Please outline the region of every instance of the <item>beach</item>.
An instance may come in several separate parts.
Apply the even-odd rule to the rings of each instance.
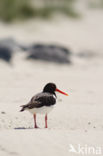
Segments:
[[[7,156],[14,155],[21,156],[49,156],[47,155],[61,156],[84,155],[78,151],[78,145],[80,145],[87,148],[87,155],[88,153],[88,147],[94,147],[95,151],[90,153],[91,156],[96,154],[96,148],[99,147],[101,148],[99,155],[103,155],[103,98],[102,94],[103,78],[103,30],[102,32],[103,24],[103,12],[100,10],[95,11],[85,12],[83,19],[75,20],[71,19],[67,21],[67,17],[59,17],[49,21],[43,21],[38,19],[27,21],[29,22],[23,24],[19,23],[13,24],[8,24],[0,23],[0,39],[9,37],[13,38],[19,42],[28,45],[31,43],[52,43],[59,44],[71,49],[72,53],[71,57],[72,65],[62,65],[40,61],[30,61],[25,59],[26,53],[21,53],[18,49],[14,55],[11,64],[7,63],[0,59],[0,156]],[[37,121],[40,129],[34,129],[33,126],[34,123],[32,115],[28,112],[20,112],[20,106],[29,102],[32,96],[41,91],[46,83],[51,82],[56,83],[59,88],[70,95],[67,97],[58,93],[57,96],[57,103],[54,109],[48,116],[48,129],[44,129],[44,115],[37,115]],[[79,57],[79,52],[90,51],[94,55],[91,57]],[[77,152],[70,152],[70,145],[76,148]],[[85,156],[85,149],[84,154]]]

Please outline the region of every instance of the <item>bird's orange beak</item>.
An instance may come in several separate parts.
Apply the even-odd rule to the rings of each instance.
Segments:
[[[68,94],[56,88],[56,91],[67,96],[70,96]]]

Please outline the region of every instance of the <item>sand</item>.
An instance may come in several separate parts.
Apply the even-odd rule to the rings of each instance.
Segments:
[[[27,44],[32,42],[57,43],[70,47],[73,52],[72,61],[72,65],[59,65],[40,62],[26,61],[24,53],[17,52],[12,62],[10,65],[0,60],[0,156],[8,156],[12,155],[23,156],[49,156],[47,155],[62,156],[83,155],[83,153],[74,153],[69,151],[71,143],[78,151],[78,145],[88,147],[93,146],[94,148],[101,147],[101,153],[98,155],[103,155],[103,97],[102,93],[103,79],[103,42],[103,35],[102,27],[103,29],[102,11],[92,11],[84,14],[84,18],[80,20],[69,20],[68,22],[66,17],[62,19],[61,18],[50,21],[43,21],[37,20],[22,24],[16,23],[18,24],[8,25],[0,23],[0,38],[9,37],[13,37],[20,42]],[[29,101],[32,96],[41,91],[44,85],[49,82],[53,82],[57,84],[58,88],[68,93],[68,97],[57,93],[58,99],[57,104],[52,112],[48,115],[48,129],[44,129],[44,115],[37,115],[37,122],[41,129],[33,129],[33,120],[32,115],[28,112],[19,112],[20,108],[20,105],[25,104]],[[76,55],[83,50],[90,50],[94,52],[95,55],[92,59],[80,58]],[[89,155],[96,155],[92,153]]]

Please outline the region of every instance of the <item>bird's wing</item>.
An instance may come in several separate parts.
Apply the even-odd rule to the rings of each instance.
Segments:
[[[21,111],[24,111],[26,109],[38,108],[43,106],[47,106],[54,105],[56,103],[56,99],[54,98],[52,94],[48,93],[40,93],[38,94],[33,97],[32,98],[28,104],[20,106],[22,107]]]
[[[35,101],[31,103],[30,101],[28,104],[20,106],[23,108],[19,111],[23,111],[27,109],[30,109],[42,107],[42,103],[38,101]]]
[[[43,106],[47,106],[54,105],[56,102],[56,97],[49,93],[41,93],[37,95],[34,97],[34,102],[35,101],[36,101],[40,102]],[[33,102],[33,99],[31,99],[32,100]]]

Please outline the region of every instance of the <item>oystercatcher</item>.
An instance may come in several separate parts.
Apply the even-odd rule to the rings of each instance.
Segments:
[[[34,120],[34,128],[38,128],[36,121],[36,115],[37,113],[44,114],[45,114],[45,128],[47,128],[48,127],[47,122],[47,116],[49,112],[53,109],[53,107],[56,103],[56,93],[55,93],[56,91],[67,96],[69,95],[65,93],[58,89],[57,88],[55,84],[53,83],[50,83],[46,84],[42,92],[37,94],[34,96],[32,98],[28,104],[20,106],[23,108],[19,111],[23,112],[21,111],[27,110],[31,113],[33,114]]]

